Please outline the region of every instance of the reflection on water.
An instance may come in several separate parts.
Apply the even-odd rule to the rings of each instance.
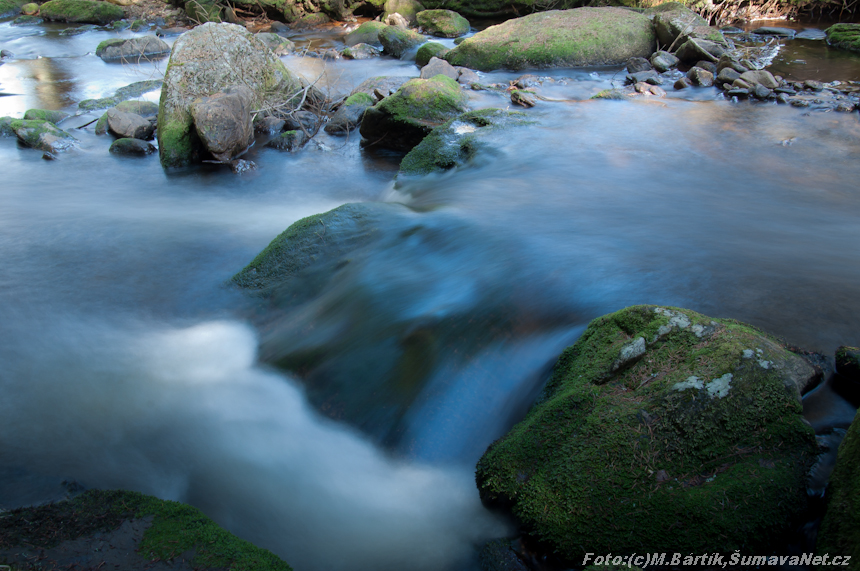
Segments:
[[[426,558],[429,569],[460,565],[476,542],[500,529],[477,505],[470,474],[478,454],[523,414],[558,354],[595,317],[635,303],[674,305],[753,323],[797,345],[831,354],[838,344],[859,345],[860,239],[860,124],[856,114],[818,113],[782,106],[713,100],[590,101],[585,98],[617,81],[617,70],[560,70],[548,92],[565,103],[542,102],[529,113],[535,124],[507,131],[494,142],[496,150],[471,166],[392,186],[400,155],[324,134],[298,154],[285,154],[257,145],[247,155],[259,168],[241,177],[213,164],[165,174],[154,157],[134,161],[108,155],[109,138],[77,129],[80,147],[51,162],[8,139],[0,139],[4,179],[0,194],[0,388],[7,431],[0,433],[0,498],[4,506],[51,497],[62,479],[78,479],[87,485],[129,487],[191,502],[240,535],[274,550],[298,566],[325,569],[409,567]],[[277,309],[233,289],[227,281],[293,221],[348,202],[375,202],[398,214],[382,219],[367,246],[330,263],[332,272],[305,275],[282,290]],[[4,22],[0,38],[22,54],[54,50],[52,57],[15,59],[0,67],[0,85],[20,95],[0,98],[0,114],[21,115],[28,107],[53,106],[74,111],[74,102],[159,73],[164,62],[142,67],[107,65],[90,53],[109,31],[70,37],[16,36]],[[289,56],[284,61],[338,94],[369,76],[417,74],[411,63],[386,59],[335,62]],[[829,390],[819,390],[807,411],[821,429],[846,423],[854,407]],[[478,92],[474,106],[508,106],[508,99]],[[275,373],[257,361],[291,365],[291,374]],[[334,423],[308,410],[307,401],[343,422]],[[497,72],[484,78],[504,84],[516,76]],[[75,126],[97,117],[95,113],[76,118]]]

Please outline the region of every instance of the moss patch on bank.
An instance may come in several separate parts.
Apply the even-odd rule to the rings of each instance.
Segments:
[[[856,416],[838,450],[837,462],[829,482],[826,495],[827,499],[827,510],[819,532],[816,552],[820,555],[829,554],[834,555],[851,556],[853,562],[860,562],[860,418]],[[826,569],[821,565],[818,569]]]
[[[860,24],[840,23],[830,27],[825,31],[828,44],[836,48],[858,52],[860,52]]]
[[[477,483],[484,502],[509,506],[533,540],[570,561],[581,561],[585,551],[621,553],[652,551],[694,552],[772,549],[806,506],[805,477],[817,451],[812,428],[801,418],[800,388],[816,375],[813,367],[758,330],[731,320],[716,320],[685,309],[636,306],[593,320],[578,342],[564,351],[543,394],[524,420],[488,449],[477,466]]]
[[[191,564],[196,568],[218,568],[239,571],[290,571],[290,567],[275,555],[229,533],[194,507],[133,492],[117,490],[106,491],[91,490],[71,500],[37,507],[12,510],[0,517],[0,550],[24,545],[46,549],[67,541],[117,529],[124,521],[153,516],[151,526],[145,531],[137,552],[146,558],[168,560],[190,551],[195,553]]]

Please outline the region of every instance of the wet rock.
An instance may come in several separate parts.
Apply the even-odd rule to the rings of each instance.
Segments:
[[[796,31],[788,28],[776,27],[761,27],[751,31],[755,34],[772,36],[789,39],[793,39],[796,35]]]
[[[725,83],[731,83],[740,78],[741,74],[732,68],[726,67],[719,71],[716,78],[718,82]]]
[[[381,51],[371,45],[364,43],[360,43],[352,46],[347,46],[342,50],[341,54],[344,58],[358,60],[369,59],[377,57],[381,54]]]
[[[524,90],[514,90],[510,92],[511,103],[528,108],[534,107],[537,102],[536,94],[532,91]]]
[[[785,349],[778,341],[732,320],[717,320],[684,309],[636,306],[593,320],[579,340],[562,354],[543,392],[524,419],[504,437],[492,444],[477,465],[476,480],[484,504],[510,509],[530,535],[565,562],[582,563],[585,553],[633,552],[646,543],[651,549],[705,552],[726,548],[771,549],[783,543],[794,519],[807,508],[806,481],[818,451],[813,430],[802,418],[801,391],[817,373],[803,358]],[[660,421],[643,426],[643,413]],[[732,506],[728,509],[712,509],[721,500]],[[647,449],[649,463],[635,460]],[[740,442],[750,454],[736,454]],[[759,491],[757,497],[748,493],[753,487]],[[710,507],[707,518],[698,517]],[[673,533],[664,533],[674,523]],[[723,530],[718,538],[712,530]]]
[[[652,69],[653,70],[642,71],[633,73],[629,73],[626,77],[626,82],[629,84],[634,84],[640,82],[645,82],[659,77],[659,75],[656,71]]]
[[[860,500],[860,415],[858,415],[850,426],[838,449],[837,459],[826,492],[827,508],[817,537],[816,554],[838,554],[855,559],[860,556]]]
[[[231,169],[233,173],[238,174],[243,174],[250,171],[255,170],[257,168],[256,164],[252,161],[241,159],[237,159],[230,162]]]
[[[416,145],[434,128],[455,117],[466,110],[467,98],[461,91],[459,84],[450,78],[441,75],[430,79],[413,79],[407,82],[396,92],[365,112],[360,128],[361,137],[385,147],[400,150],[410,150]]]
[[[714,80],[714,75],[710,72],[699,67],[693,67],[688,71],[687,76],[694,85],[705,87],[709,87],[713,86]]]
[[[780,93],[776,95],[776,99],[778,103],[783,104],[788,104],[790,101],[789,96],[783,93]]]
[[[168,56],[171,48],[162,40],[154,36],[144,36],[134,38],[105,40],[99,44],[96,50],[96,55],[105,61],[131,62],[155,60]]]
[[[634,57],[627,60],[626,65],[627,70],[629,75],[630,74],[652,70],[652,66],[650,62],[646,59],[641,57]]]
[[[383,21],[391,14],[397,13],[404,17],[408,22],[411,27],[417,25],[417,14],[426,8],[416,0],[386,0],[384,6]]]
[[[6,49],[2,49],[1,51],[0,49],[0,59],[4,59],[11,58],[15,55],[12,52]]]
[[[751,85],[761,85],[769,89],[774,89],[779,87],[779,83],[770,72],[763,70],[753,70],[742,73],[739,78]]]
[[[731,83],[733,88],[751,90],[753,85],[740,77]]]
[[[823,90],[824,88],[821,82],[814,80],[805,80],[803,83],[803,89],[819,92]]]
[[[701,60],[697,62],[696,61],[695,66],[710,72],[714,75],[718,74],[716,64],[713,62]]]
[[[466,85],[473,85],[481,82],[481,80],[478,74],[474,71],[467,68],[460,67],[459,70],[460,74],[457,80],[459,84]]]
[[[603,90],[592,96],[590,99],[621,100],[628,100],[628,93],[621,89],[606,89],[608,90]]]
[[[354,46],[360,44],[369,44],[374,45],[379,44],[379,32],[387,26],[382,22],[368,21],[361,24],[358,28],[346,35],[344,40],[347,46]]]
[[[401,162],[398,180],[403,176],[425,175],[431,172],[465,166],[475,160],[479,153],[497,157],[501,153],[497,148],[497,142],[503,138],[506,131],[511,128],[529,124],[528,116],[521,112],[508,111],[497,109],[483,109],[462,114],[434,130],[403,158]]]
[[[762,100],[766,100],[772,97],[773,91],[764,86],[760,84],[756,84],[753,88],[752,93],[757,99]]]
[[[16,135],[15,130],[11,126],[12,122],[17,120],[9,116],[0,117],[0,137],[15,137]]]
[[[841,49],[858,52],[860,52],[860,24],[853,23],[839,23],[832,26],[825,30],[826,38],[828,45]]]
[[[751,70],[727,54],[722,55],[717,62],[717,71],[718,73],[724,69],[729,68],[739,73],[743,73]]]
[[[197,135],[205,147],[217,161],[227,163],[246,151],[253,141],[254,133],[251,114],[255,94],[250,88],[242,85],[228,87],[221,91],[208,96],[196,99],[189,105]]]
[[[301,79],[290,72],[284,65],[261,41],[241,27],[231,24],[206,23],[184,34],[176,41],[168,64],[161,96],[157,131],[160,160],[164,167],[185,166],[199,159],[202,147],[194,127],[191,105],[194,100],[212,95],[230,86],[241,85],[251,90],[253,97],[248,110],[280,108],[289,110],[299,104],[303,87]],[[227,149],[218,152],[226,156]]]
[[[284,131],[295,130],[302,131],[309,134],[313,134],[318,130],[320,122],[319,116],[313,112],[305,111],[295,111],[285,116],[284,127]]]
[[[693,63],[702,60],[713,62],[717,62],[721,56],[725,54],[725,50],[721,45],[707,40],[697,39],[690,39],[680,46],[675,54],[682,62]]]
[[[844,377],[856,382],[860,382],[860,348],[845,346],[840,346],[836,352],[836,371]]]
[[[654,24],[660,45],[668,46],[678,46],[690,39],[701,39],[721,43],[726,41],[719,29],[709,26],[706,20],[688,8],[676,3],[670,7],[654,14]]]
[[[253,122],[255,133],[274,135],[278,134],[282,131],[285,123],[284,119],[272,116],[257,116]]]
[[[796,39],[819,40],[826,40],[826,33],[818,29],[808,28],[803,30],[796,35]]]
[[[454,80],[458,80],[460,74],[459,70],[444,60],[437,57],[433,57],[426,66],[422,68],[420,75],[421,79],[428,79],[440,74],[449,77]]]
[[[155,103],[147,101],[122,101],[112,109],[125,113],[130,113],[139,116],[152,122],[157,116],[159,106]],[[96,124],[95,129],[95,134],[99,135],[103,135],[107,133],[108,123],[108,116],[106,111],[100,118]]]
[[[733,87],[725,92],[727,96],[732,97],[744,98],[748,97],[750,92],[749,88]]]
[[[290,130],[282,133],[278,136],[270,140],[266,145],[268,147],[284,151],[294,152],[300,149],[307,139],[303,132],[296,130]]]
[[[427,65],[433,57],[442,58],[448,53],[449,49],[437,42],[427,42],[420,46],[416,54],[416,64],[420,67]]]
[[[417,32],[395,26],[387,26],[379,32],[379,40],[383,47],[386,54],[399,58],[406,52],[426,42],[426,38],[421,34]]]
[[[346,134],[357,129],[367,108],[372,107],[375,102],[373,98],[365,93],[359,92],[347,98],[331,119],[326,125],[324,129],[327,133],[337,135]]]
[[[154,145],[144,140],[131,138],[121,138],[114,140],[109,149],[110,154],[137,156],[144,156],[157,152]]]
[[[27,15],[22,15],[13,20],[12,25],[17,26],[23,26],[38,25],[43,23],[45,21],[43,19],[37,16]]]
[[[671,53],[664,51],[658,51],[651,55],[650,63],[657,71],[662,73],[668,71],[676,66],[680,60]]]
[[[55,154],[68,149],[75,145],[77,141],[73,136],[57,127],[52,123],[45,121],[13,120],[10,124],[10,128],[14,131],[19,141],[25,145],[46,152]]]
[[[675,90],[681,90],[687,88],[692,87],[693,84],[689,78],[684,76],[676,80],[673,86]]]
[[[103,1],[87,0],[51,0],[41,5],[40,12],[41,17],[47,20],[74,23],[87,23],[101,25],[105,25],[124,17],[123,8]]]
[[[116,108],[111,108],[106,112],[107,120],[107,130],[116,137],[148,140],[152,139],[155,126],[148,120],[138,115],[120,111]]]
[[[357,86],[350,94],[351,95],[358,93],[365,93],[373,97],[377,91],[385,98],[394,93],[408,81],[413,78],[406,76],[378,76],[367,79]]]
[[[47,121],[56,124],[71,116],[67,113],[60,111],[37,109],[31,109],[26,111],[23,118],[24,120],[39,121]]]
[[[470,30],[470,23],[456,12],[450,10],[438,9],[436,10],[425,10],[417,13],[416,17],[418,25],[422,28],[425,33],[435,36],[449,38],[455,38],[467,34]]]
[[[465,40],[446,55],[446,59],[454,65],[485,71],[503,68],[512,69],[622,64],[632,57],[648,57],[655,51],[656,39],[651,22],[644,15],[618,8],[579,8],[571,10],[562,10],[537,13],[514,19],[486,29]],[[515,43],[510,38],[518,38]]]

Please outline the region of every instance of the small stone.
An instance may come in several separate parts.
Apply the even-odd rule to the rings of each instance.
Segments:
[[[727,91],[726,95],[730,97],[746,98],[749,94],[749,89],[743,88],[734,87]]]
[[[757,99],[762,100],[766,100],[773,95],[773,91],[763,86],[764,85],[757,84],[753,89],[752,93]]]
[[[753,34],[764,35],[780,37],[789,39],[793,39],[796,35],[796,31],[791,29],[779,27],[761,27],[752,31]]]
[[[719,71],[716,78],[718,82],[727,83],[731,83],[736,80],[740,78],[740,73],[730,67],[726,67]]]
[[[152,139],[155,127],[150,121],[138,115],[130,113],[123,112],[114,107],[110,109],[106,112],[107,118],[107,130],[112,134],[120,138],[127,138],[147,140]]]
[[[651,65],[658,71],[662,73],[674,68],[679,62],[678,58],[666,51],[658,51],[651,55]]]
[[[283,132],[277,137],[270,140],[266,145],[268,147],[284,151],[294,152],[300,149],[305,142],[306,138],[303,132],[296,130],[292,130]]]
[[[813,80],[807,80],[802,83],[805,89],[814,91],[819,92],[823,90],[824,88],[821,82]]]
[[[790,103],[792,106],[802,108],[808,107],[810,106],[810,102],[806,100],[802,99],[792,99]]]
[[[752,87],[751,83],[748,82],[741,78],[739,78],[732,83],[733,88],[740,89],[746,89],[748,92]]]
[[[472,85],[480,83],[480,78],[476,71],[461,67],[456,69],[459,69],[460,74],[457,80],[459,84],[468,85]]]
[[[253,161],[242,159],[237,159],[230,162],[231,170],[236,174],[242,174],[252,170],[256,170],[256,165]]]
[[[652,65],[647,59],[639,57],[633,57],[629,58],[626,64],[627,70],[629,74],[651,70],[652,69]]]
[[[714,62],[701,60],[695,63],[695,67],[701,68],[715,75],[717,74],[716,65]]]
[[[677,90],[681,90],[692,86],[692,82],[685,76],[680,78],[674,83],[673,87]]]
[[[783,93],[778,93],[776,97],[777,102],[781,104],[788,104],[789,102],[789,97],[787,94]]]
[[[693,67],[688,71],[687,76],[694,85],[705,87],[713,86],[714,80],[713,74],[710,72],[698,67]]]

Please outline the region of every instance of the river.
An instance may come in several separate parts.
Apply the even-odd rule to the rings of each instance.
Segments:
[[[860,345],[860,122],[857,115],[725,100],[706,87],[670,93],[666,100],[588,101],[623,75],[616,69],[558,70],[546,93],[567,103],[542,102],[528,113],[535,123],[515,130],[472,166],[394,186],[400,155],[360,146],[358,135],[339,139],[322,134],[296,155],[255,145],[247,155],[259,168],[240,176],[213,164],[165,174],[156,157],[124,158],[108,155],[109,139],[75,127],[99,117],[94,112],[64,122],[81,144],[52,162],[9,139],[0,139],[0,254],[0,508],[60,498],[64,479],[89,487],[122,487],[194,504],[231,531],[278,554],[298,569],[473,569],[479,544],[509,532],[510,525],[482,509],[473,480],[474,464],[485,448],[523,415],[559,353],[597,316],[637,303],[672,305],[751,323],[804,348],[831,355],[839,344]],[[398,202],[410,207],[410,234],[389,234],[322,285],[309,283],[306,298],[271,316],[267,304],[234,288],[227,281],[292,222],[349,202]],[[21,116],[29,107],[74,111],[79,100],[110,95],[117,87],[162,75],[166,61],[129,65],[106,64],[92,54],[101,40],[132,32],[95,31],[61,36],[64,25],[15,26],[0,22],[0,47],[15,54],[0,67],[0,115]],[[335,93],[347,92],[368,76],[419,74],[414,64],[385,58],[354,62],[285,55],[284,62]],[[860,61],[808,39],[780,54],[781,72],[829,82]],[[849,423],[855,407],[826,385],[808,398],[808,414],[820,430]],[[297,34],[299,46],[339,47],[339,31]],[[501,96],[476,92],[473,107],[509,106]],[[271,365],[305,359],[291,373]],[[516,74],[493,73],[484,80],[506,82]]]

